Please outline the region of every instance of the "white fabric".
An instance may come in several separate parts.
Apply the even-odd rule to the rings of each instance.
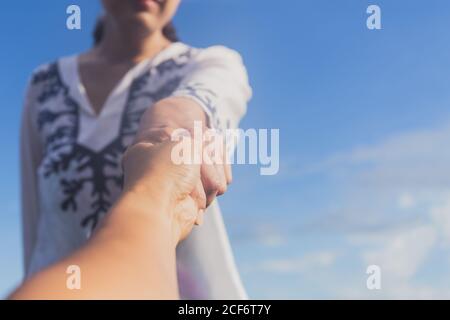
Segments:
[[[120,193],[121,174],[120,159],[124,150],[132,140],[143,112],[160,99],[171,96],[189,97],[198,102],[208,114],[211,126],[221,129],[237,127],[246,110],[246,105],[251,95],[245,68],[239,55],[235,51],[219,46],[197,50],[179,42],[173,44],[152,59],[143,61],[128,72],[109,96],[102,111],[98,116],[93,112],[78,74],[78,60],[76,56],[62,58],[55,63],[42,66],[33,74],[26,97],[22,123],[21,139],[23,236],[26,274],[30,275],[65,256],[86,242],[98,222]],[[246,298],[235,264],[219,207],[215,202],[208,211],[204,226],[198,228],[177,249],[180,289],[184,298],[227,299],[242,299]]]

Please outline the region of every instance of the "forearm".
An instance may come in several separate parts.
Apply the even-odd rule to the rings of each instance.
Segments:
[[[158,129],[168,129],[168,133],[170,134],[172,130],[183,128],[192,131],[196,122],[201,122],[203,127],[208,127],[208,121],[207,116],[202,107],[192,99],[180,97],[171,97],[159,101],[148,110],[141,119],[141,127],[136,138],[138,140],[144,140],[150,130]]]
[[[174,299],[178,298],[176,275],[175,243],[170,222],[165,211],[170,209],[165,203],[155,196],[153,201],[138,193],[131,192],[122,197],[110,212],[106,220],[97,233],[86,246],[62,261],[39,273],[10,297],[14,299],[165,299]],[[81,289],[69,290],[65,284],[69,275],[65,272],[70,265],[77,265],[81,271]]]

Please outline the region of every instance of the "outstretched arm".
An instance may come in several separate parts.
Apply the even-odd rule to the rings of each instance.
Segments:
[[[203,124],[203,129],[210,128],[222,132],[227,129],[233,129],[238,127],[239,122],[246,112],[247,104],[251,96],[251,89],[249,85],[247,73],[241,57],[237,52],[221,46],[216,46],[194,53],[188,67],[189,71],[182,79],[177,89],[168,97],[155,103],[141,120],[140,130],[136,138],[138,142],[143,137],[152,136],[155,129],[165,128],[168,135],[175,129],[182,128],[192,132],[195,122]],[[219,195],[225,193],[232,179],[231,168],[228,162],[213,160],[210,164],[203,163],[201,167],[201,185],[198,189],[202,188],[206,194],[208,206]],[[226,157],[226,153],[221,156]]]
[[[193,200],[190,195],[200,178],[200,167],[193,165],[174,165],[170,157],[174,143],[168,141],[155,145],[148,143],[139,143],[128,150],[124,159],[125,187],[123,195],[110,211],[105,221],[87,245],[70,256],[37,274],[13,293],[10,299],[174,299],[178,298],[175,249],[178,242],[189,233],[197,217],[199,208],[205,205]],[[72,265],[78,266],[81,271],[81,289],[69,290],[66,285],[67,277],[66,269]]]

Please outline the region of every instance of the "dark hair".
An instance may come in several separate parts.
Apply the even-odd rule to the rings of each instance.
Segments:
[[[104,19],[105,18],[101,17],[97,20],[93,33],[94,45],[96,46],[102,41],[104,34],[105,30],[104,23]],[[177,34],[176,29],[172,22],[169,22],[162,30],[163,34],[168,40],[172,42],[176,42],[179,41],[178,35]]]

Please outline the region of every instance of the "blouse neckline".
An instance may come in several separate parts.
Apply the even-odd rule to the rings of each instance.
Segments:
[[[181,47],[186,47],[186,45],[180,42],[174,42],[162,50],[153,57],[145,59],[138,63],[128,70],[115,86],[106,99],[99,113],[96,113],[90,102],[85,88],[82,82],[79,70],[79,55],[74,55],[60,59],[59,62],[61,75],[64,82],[69,88],[71,96],[79,102],[80,106],[88,115],[97,119],[103,118],[120,111],[125,107],[125,102],[129,88],[134,80],[148,70],[157,65],[169,57]]]

